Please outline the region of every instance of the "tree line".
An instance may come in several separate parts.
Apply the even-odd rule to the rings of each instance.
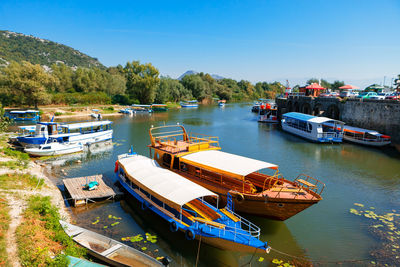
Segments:
[[[244,80],[238,81],[231,79],[225,79],[215,80],[211,75],[202,73],[184,76],[181,80],[173,79],[169,77],[160,77],[159,70],[150,63],[142,64],[138,61],[127,62],[125,66],[120,65],[107,68],[86,68],[82,67],[72,68],[61,63],[53,64],[49,70],[45,70],[40,64],[32,64],[26,61],[20,63],[12,61],[8,66],[0,68],[0,99],[4,106],[34,106],[52,104],[109,104],[116,103],[126,105],[136,103],[144,104],[174,102],[195,99],[199,101],[207,101],[213,98],[224,99],[230,101],[237,101],[250,100],[258,98],[272,98],[284,92],[285,87],[278,82],[271,83],[261,82],[254,84]]]

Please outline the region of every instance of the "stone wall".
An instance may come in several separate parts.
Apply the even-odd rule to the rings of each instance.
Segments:
[[[341,100],[338,98],[316,98],[300,96],[292,96],[288,98],[277,98],[276,102],[278,106],[278,116],[280,120],[282,114],[293,111],[300,112],[317,116],[324,116],[343,121],[347,124],[352,126],[379,131],[381,133],[391,135],[393,144],[400,144],[400,102],[391,100],[371,100],[353,99]]]
[[[340,115],[340,119],[346,123],[346,124],[358,127],[375,130],[391,136],[393,143],[400,144],[400,102],[389,100],[367,100],[361,101],[358,99],[349,99],[344,103],[339,103]]]

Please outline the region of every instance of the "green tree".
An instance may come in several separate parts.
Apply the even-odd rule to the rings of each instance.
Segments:
[[[124,69],[127,81],[127,93],[133,98],[137,99],[140,103],[144,104],[148,104],[153,103],[155,96],[155,92],[158,85],[160,81],[159,77],[159,73],[158,69],[154,67],[151,63],[142,64],[138,61],[133,61],[127,63]]]
[[[73,90],[73,85],[74,71],[69,67],[64,64],[60,63],[62,64],[53,64],[51,67],[52,71],[52,75],[55,79],[56,84],[55,88],[56,92],[65,92]]]
[[[344,81],[335,80],[331,85],[331,89],[334,90],[339,90],[339,87],[341,87],[345,85]]]
[[[4,117],[4,113],[5,113],[3,108],[1,104],[0,105],[0,132],[4,132],[8,127],[10,122],[8,118]]]
[[[182,78],[181,82],[184,87],[190,91],[194,98],[198,99],[196,100],[201,100],[205,98],[206,94],[205,93],[206,87],[205,83],[199,75],[187,75]]]
[[[3,80],[2,84],[4,89],[13,96],[14,104],[33,105],[36,109],[39,104],[47,104],[51,102],[47,91],[53,89],[56,80],[39,65],[34,65],[28,62],[24,61],[22,63],[12,62],[10,65],[3,69]]]

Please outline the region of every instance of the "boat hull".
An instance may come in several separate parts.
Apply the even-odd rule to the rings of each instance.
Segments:
[[[189,175],[179,172],[179,174],[192,181],[216,193],[220,196],[220,205],[224,206],[227,202],[227,196],[228,192],[232,195],[232,199],[234,203],[234,208],[235,212],[267,218],[282,221],[286,220],[320,201],[320,199],[316,198],[312,200],[289,199],[285,198],[270,198],[260,195],[240,194],[236,194],[227,189],[198,179],[194,179]]]
[[[348,142],[354,143],[367,146],[380,147],[382,147],[390,144],[392,142],[390,141],[368,141],[352,138],[348,136],[344,135],[343,139]]]
[[[338,137],[332,137],[318,138],[318,137],[314,135],[295,128],[288,126],[284,123],[282,123],[282,129],[287,132],[292,134],[303,138],[313,142],[320,143],[340,143],[342,142],[342,138]]]
[[[52,150],[41,150],[37,148],[33,148],[25,149],[25,152],[32,156],[52,156],[61,155],[70,154],[83,151],[83,146],[81,145],[79,146],[66,147],[62,149]]]

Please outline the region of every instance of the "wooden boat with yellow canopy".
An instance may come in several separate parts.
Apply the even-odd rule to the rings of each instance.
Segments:
[[[324,191],[325,184],[316,179],[302,173],[292,181],[285,179],[279,172],[277,165],[220,151],[218,138],[201,134],[188,133],[182,125],[168,125],[150,128],[149,132],[151,141],[150,154],[160,165],[171,170],[192,181],[218,194],[222,202],[226,203],[228,193],[233,196],[234,206],[236,211],[283,221],[291,217],[323,199],[320,194]],[[152,156],[153,149],[155,154]],[[267,174],[268,169],[271,173]]]

